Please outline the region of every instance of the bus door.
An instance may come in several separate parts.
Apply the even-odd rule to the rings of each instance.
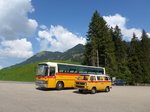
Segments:
[[[48,87],[51,88],[55,88],[56,84],[55,83],[56,69],[56,67],[54,67],[50,66],[49,71],[49,80]]]

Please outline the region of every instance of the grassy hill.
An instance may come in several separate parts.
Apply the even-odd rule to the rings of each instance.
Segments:
[[[7,68],[0,70],[0,80],[15,81],[27,81],[31,82],[35,80],[35,77],[37,65],[39,63],[31,63],[33,64],[29,64],[15,67]]]
[[[0,80],[15,81],[24,81],[31,82],[35,81],[35,77],[37,69],[37,66],[39,62],[35,62],[37,63],[28,64],[20,66],[16,66],[8,68],[7,68],[0,70]],[[79,64],[81,63],[66,61],[50,61],[53,62],[65,63],[74,64]]]
[[[83,59],[83,54],[84,46],[85,45],[79,44],[70,49],[65,52],[58,52],[44,51],[40,52],[29,58],[27,60],[23,62],[4,69],[0,70],[0,80],[15,81],[27,81],[31,82],[35,80],[35,75],[37,70],[37,66],[39,62],[43,62],[45,60],[53,60],[52,62],[66,63],[75,64],[79,64],[81,63]],[[57,61],[59,60],[64,60],[62,61]]]

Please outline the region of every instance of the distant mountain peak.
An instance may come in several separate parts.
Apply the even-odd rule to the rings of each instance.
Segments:
[[[69,49],[66,51],[62,53],[63,52],[57,52],[59,51],[54,52],[50,51],[42,51],[29,58],[25,61],[21,63],[15,65],[13,66],[18,66],[22,65],[29,64],[37,62],[39,62],[47,60],[62,60],[66,61],[70,60],[68,61],[80,62],[84,59],[83,58],[84,45],[80,44],[77,45],[73,47],[74,48]]]
[[[77,44],[77,45],[70,49],[69,49],[63,53],[67,52],[71,52],[74,51],[78,52],[79,49],[79,53],[81,49],[83,52],[84,45],[82,44]]]
[[[36,57],[40,57],[45,55],[46,53],[46,51],[42,51],[42,52],[36,54]]]

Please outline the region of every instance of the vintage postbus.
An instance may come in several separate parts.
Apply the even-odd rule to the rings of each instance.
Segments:
[[[112,88],[111,80],[109,76],[107,75],[102,74],[104,75],[102,75],[89,74],[85,74],[78,76],[78,77],[75,82],[76,89],[77,87],[79,90],[79,92],[88,91],[89,91],[93,94],[94,94],[98,91],[102,91],[109,92],[110,90],[110,88]]]
[[[78,65],[68,64],[60,63],[48,62],[44,62],[46,63],[42,63],[38,64],[38,71],[36,75],[36,82],[35,82],[38,87],[51,88],[55,88],[59,90],[64,88],[68,88],[75,87],[75,79],[81,74],[105,74],[105,68],[101,67],[86,66]]]

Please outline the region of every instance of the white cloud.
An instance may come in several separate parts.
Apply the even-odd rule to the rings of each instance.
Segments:
[[[150,33],[147,33],[147,34],[150,39]]]
[[[133,35],[133,31],[137,36],[138,37],[140,38],[142,33],[142,30],[137,28],[127,28],[126,25],[127,19],[119,14],[115,14],[114,16],[104,16],[102,17],[106,20],[107,24],[114,28],[117,24],[121,30],[121,31],[123,35],[123,39],[129,41],[130,41]],[[149,37],[150,35],[150,33],[146,33],[148,34]]]
[[[32,56],[33,55],[32,48],[32,44],[29,42],[24,38],[25,39],[22,39],[18,40],[20,39],[14,40],[2,41],[0,44],[0,56],[1,60],[3,58],[27,58]]]
[[[86,40],[85,38],[81,37],[78,36],[69,31],[63,27],[59,25],[57,26],[51,26],[49,30],[48,29],[41,31],[38,32],[38,37],[39,35],[38,39],[40,43],[41,49],[41,50],[56,51],[60,51],[62,52],[70,48],[71,48],[76,45],[80,43],[81,44],[85,44]]]
[[[47,26],[43,25],[40,25],[39,27],[44,30],[47,29]]]
[[[124,27],[126,23],[126,18],[121,16],[122,15],[116,14],[113,16],[104,16],[102,17],[106,20],[107,24],[113,27],[115,27],[117,25],[120,27]]]
[[[0,70],[4,67],[0,66]]]
[[[20,36],[30,36],[34,34],[36,27],[37,29],[38,23],[36,21],[36,20],[28,18],[27,14],[33,12],[34,10],[34,9],[31,4],[31,0],[0,0],[0,38],[2,38],[6,40],[13,40]]]

